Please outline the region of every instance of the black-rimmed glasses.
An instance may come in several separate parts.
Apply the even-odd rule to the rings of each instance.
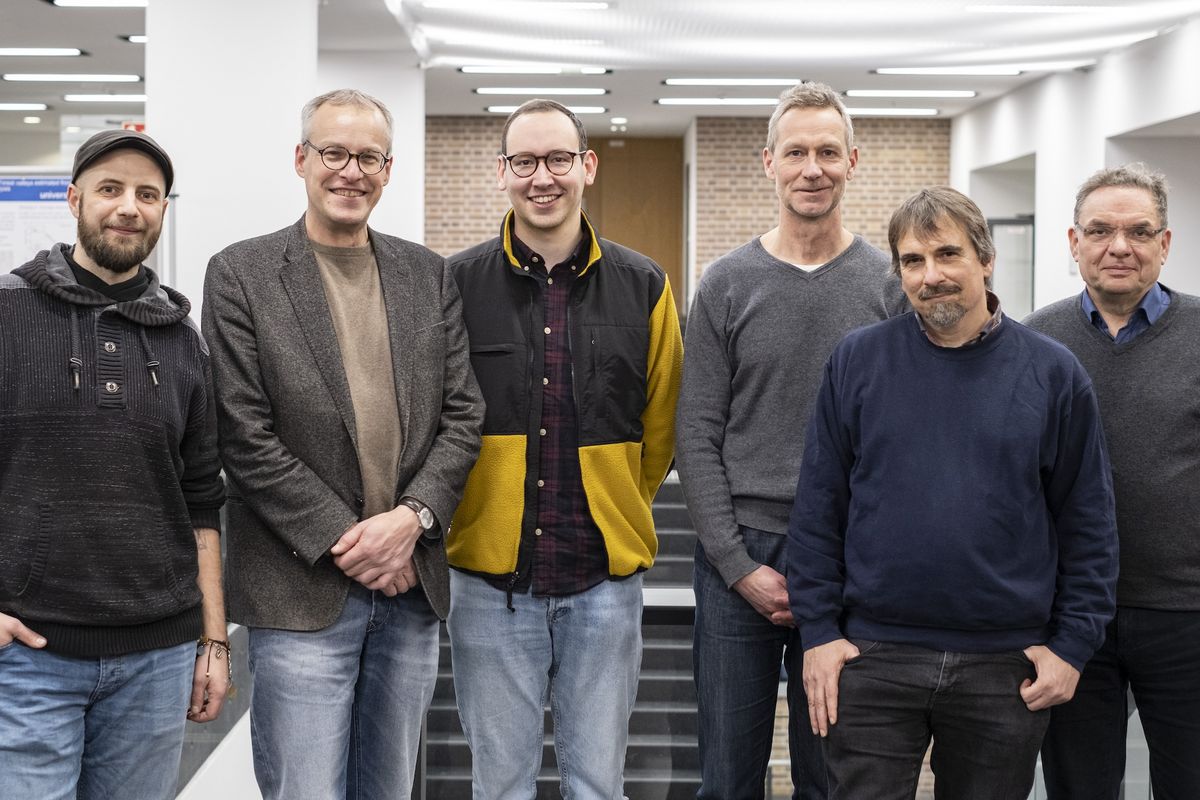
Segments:
[[[550,173],[557,176],[567,175],[572,169],[576,157],[585,154],[586,150],[577,152],[562,150],[555,150],[543,156],[537,156],[531,153],[520,153],[502,156],[507,162],[514,175],[518,177],[530,177],[536,172],[539,162],[543,162]]]
[[[358,153],[353,153],[338,145],[331,145],[324,148],[318,148],[306,139],[303,144],[315,150],[319,155],[324,166],[333,171],[338,171],[344,168],[352,158],[356,159],[360,171],[365,175],[372,175],[381,172],[392,158],[378,151],[365,151]]]

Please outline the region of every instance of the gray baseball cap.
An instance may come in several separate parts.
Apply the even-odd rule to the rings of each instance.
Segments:
[[[126,148],[139,150],[153,159],[159,166],[163,174],[165,185],[165,191],[169,194],[173,184],[173,165],[165,150],[148,135],[136,131],[120,129],[113,129],[99,132],[88,139],[77,151],[75,155],[71,181],[76,182],[80,174],[101,157],[113,151]]]

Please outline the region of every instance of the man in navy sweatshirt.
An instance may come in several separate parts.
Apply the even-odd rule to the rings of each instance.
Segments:
[[[892,261],[915,312],[851,332],[830,356],[808,432],[789,531],[788,584],[791,607],[805,645],[804,676],[812,728],[824,738],[832,798],[912,797],[929,739],[939,797],[979,800],[1025,800],[1051,707],[1071,698],[1083,666],[1099,646],[1114,609],[1117,556],[1114,504],[1108,459],[1092,382],[1069,350],[1005,317],[989,285],[995,257],[986,222],[976,205],[954,189],[921,190],[895,212],[888,227]]]
[[[1150,779],[1156,799],[1200,798],[1200,562],[1200,336],[1200,298],[1164,286],[1158,279],[1171,245],[1165,177],[1138,163],[1095,172],[1078,190],[1068,241],[1087,289],[1035,312],[1025,323],[1065,344],[1080,360],[1095,383],[1112,457],[1121,557],[1116,613],[1103,644],[1083,672],[1075,699],[1054,709],[1042,753],[1048,796],[1054,800],[1119,798],[1124,773],[1129,689],[1133,693],[1149,749]]]

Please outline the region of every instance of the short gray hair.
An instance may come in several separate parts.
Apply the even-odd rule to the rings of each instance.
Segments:
[[[899,275],[900,269],[900,260],[898,247],[900,239],[910,233],[920,238],[927,238],[940,230],[945,220],[962,227],[981,264],[991,264],[995,257],[995,248],[987,222],[977,205],[964,194],[948,186],[938,186],[923,189],[905,200],[891,216],[888,231],[888,240],[891,252],[893,270]]]
[[[833,108],[843,120],[846,132],[846,143],[848,151],[854,147],[854,136],[852,122],[839,94],[826,84],[806,81],[797,84],[781,93],[778,103],[769,120],[766,147],[769,151],[773,151],[777,141],[779,121],[786,112],[794,108]]]
[[[372,96],[356,89],[338,89],[317,96],[306,103],[301,112],[301,124],[302,142],[310,139],[313,117],[318,109],[324,105],[351,106],[376,111],[383,117],[385,124],[385,132],[389,155],[393,144],[393,117],[383,102]]]
[[[1167,209],[1168,205],[1168,185],[1164,173],[1151,170],[1144,162],[1135,162],[1116,167],[1099,170],[1089,177],[1079,188],[1076,195],[1073,217],[1073,223],[1079,224],[1081,207],[1091,193],[1103,187],[1130,187],[1142,189],[1149,193],[1154,200],[1159,218],[1158,224],[1164,227],[1168,225]]]

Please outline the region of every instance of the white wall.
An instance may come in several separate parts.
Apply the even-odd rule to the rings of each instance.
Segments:
[[[1091,172],[1121,162],[1113,161],[1108,140],[1143,128],[1200,112],[1200,20],[1192,20],[1171,32],[1106,57],[1090,71],[1053,75],[953,119],[951,146],[951,184],[969,192],[972,172],[1033,153],[1036,157],[1035,212],[1038,233],[1035,249],[1035,305],[1040,306],[1082,289],[1066,244],[1066,230],[1070,226],[1075,189]],[[1186,209],[1196,209],[1200,185],[1186,177],[1173,179],[1171,223],[1177,239],[1200,236],[1200,219],[1185,217]],[[1179,288],[1196,285],[1200,263],[1194,258],[1184,262],[1174,248],[1163,280]],[[1187,159],[1173,160],[1167,174],[1170,179]],[[1200,140],[1191,140],[1192,162],[1200,155]]]
[[[0,132],[0,164],[11,166],[62,166],[69,173],[70,161],[64,163],[59,151],[58,131],[38,131],[23,132]]]

